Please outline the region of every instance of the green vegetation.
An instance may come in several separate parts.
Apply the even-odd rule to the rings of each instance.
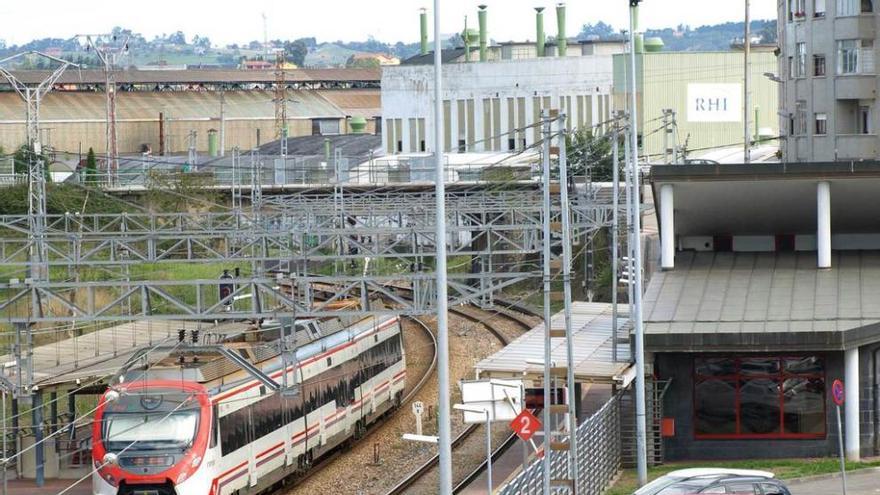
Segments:
[[[816,458],[814,459],[787,459],[775,460],[771,459],[730,461],[706,461],[686,463],[671,463],[649,469],[649,479],[651,480],[676,470],[695,467],[713,467],[763,470],[773,472],[779,479],[792,479],[838,472],[840,468],[838,458]],[[637,487],[635,470],[626,470],[606,495],[631,495]],[[880,460],[860,462],[846,462],[847,471],[876,467],[880,466]]]
[[[85,169],[85,183],[91,185],[95,184],[98,178],[97,173],[97,162],[95,153],[93,148],[90,147],[87,154]]]
[[[100,192],[70,184],[51,184],[47,185],[47,214],[60,214],[77,212],[88,213],[119,213],[136,211],[133,207],[119,200]],[[28,213],[28,187],[26,183],[3,188],[0,197],[0,215],[20,215]]]

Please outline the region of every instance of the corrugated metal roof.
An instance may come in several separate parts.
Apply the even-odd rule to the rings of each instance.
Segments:
[[[605,303],[574,302],[572,310],[572,326],[574,333],[573,342],[576,379],[580,381],[611,382],[622,375],[630,366],[629,344],[623,343],[618,346],[619,362],[612,362],[612,305]],[[541,365],[526,364],[527,360],[544,361],[544,331],[543,324],[534,328],[514,341],[509,345],[475,365],[481,375],[495,373],[540,375],[544,372]],[[551,355],[553,361],[561,365],[567,362],[565,345],[562,339],[554,339]],[[625,314],[628,309],[626,305],[620,305],[621,315],[618,320],[620,337],[628,334],[629,322]],[[551,329],[564,329],[564,316],[561,311],[551,318]]]
[[[159,112],[165,112],[170,119],[194,119],[219,118],[220,110],[219,92],[193,91],[189,92],[119,92],[117,99],[117,117],[118,121],[133,120],[157,120]],[[41,105],[40,119],[44,122],[71,120],[105,120],[105,97],[103,93],[69,93],[57,92],[48,94]],[[233,91],[225,93],[225,109],[227,119],[274,118],[274,93],[270,91]],[[289,119],[320,117],[342,118],[347,114],[315,91],[301,90],[292,90],[287,93],[292,102],[287,105]],[[0,93],[0,121],[25,121],[25,105],[16,93]]]
[[[834,251],[832,258],[832,270],[817,270],[816,252],[734,253],[708,252],[677,252],[675,269],[655,274],[644,297],[644,314],[646,334],[693,336],[697,334],[759,334],[821,332],[841,332],[880,323],[880,251]],[[697,346],[697,340],[682,339],[682,345]]]
[[[381,105],[381,92],[377,89],[355,89],[347,90],[322,90],[317,92],[323,97],[338,107],[349,116],[359,116],[370,118],[377,116],[381,116],[382,112]]]
[[[124,70],[117,73],[116,79],[119,84],[146,84],[169,83],[194,84],[203,83],[253,83],[274,82],[276,78],[274,70],[205,69],[204,69],[190,69],[186,70]],[[289,82],[379,82],[381,73],[379,68],[361,68],[355,69],[342,68],[338,69],[297,69],[285,70],[285,79]],[[70,67],[59,80],[57,84],[102,84],[106,81],[102,70],[80,70]],[[49,75],[48,71],[39,70],[29,71],[12,71],[19,80],[29,84],[39,83]]]

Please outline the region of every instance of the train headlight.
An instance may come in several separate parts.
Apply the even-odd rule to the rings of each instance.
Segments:
[[[116,454],[112,453],[106,453],[103,458],[102,461],[104,465],[115,466],[118,464],[118,457]]]
[[[200,464],[202,460],[201,456],[195,455],[197,456],[194,456],[191,462],[191,467],[193,468],[197,468]]]
[[[111,403],[117,401],[120,397],[120,393],[116,390],[111,389],[106,392],[104,397],[105,401],[106,402]]]

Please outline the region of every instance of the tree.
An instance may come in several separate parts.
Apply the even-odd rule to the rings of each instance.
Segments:
[[[306,57],[308,54],[309,50],[305,42],[301,40],[297,40],[292,42],[286,40],[282,45],[286,55],[286,59],[300,67],[304,66]]]
[[[97,162],[95,153],[93,148],[90,147],[87,154],[85,168],[85,183],[90,184],[94,184],[97,180]]]
[[[181,31],[177,31],[167,37],[167,42],[172,44],[179,45],[187,45],[185,34]]]
[[[253,50],[260,50],[262,47],[262,43],[256,40],[252,40],[248,45],[248,49]]]
[[[45,153],[45,149],[40,157],[36,157],[27,144],[23,144],[18,148],[13,156],[14,173],[26,175],[29,170],[29,163],[31,159],[41,159],[44,165],[44,172],[47,182],[51,180],[49,173],[49,158]]]
[[[570,176],[589,175],[592,181],[600,181],[605,182],[612,181],[613,165],[610,136],[594,136],[591,128],[581,128],[566,137],[566,145]]]
[[[615,35],[615,31],[612,26],[601,21],[595,24],[584,24],[580,32],[577,37],[578,40],[585,40],[597,37],[602,39],[611,37]]]
[[[370,57],[364,57],[356,58],[354,54],[346,61],[346,67],[351,68],[379,68],[381,65],[378,59]]]

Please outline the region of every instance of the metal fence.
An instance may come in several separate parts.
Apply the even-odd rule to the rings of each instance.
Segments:
[[[577,481],[579,493],[586,495],[601,495],[621,470],[622,448],[620,429],[621,412],[620,399],[624,391],[615,395],[598,411],[578,426],[578,462],[581,478]],[[543,493],[543,460],[539,458],[533,461],[526,470],[521,472],[497,492],[502,495],[539,494]],[[553,451],[551,455],[551,469],[553,479],[564,479],[569,477],[569,457],[567,451],[559,452]]]

